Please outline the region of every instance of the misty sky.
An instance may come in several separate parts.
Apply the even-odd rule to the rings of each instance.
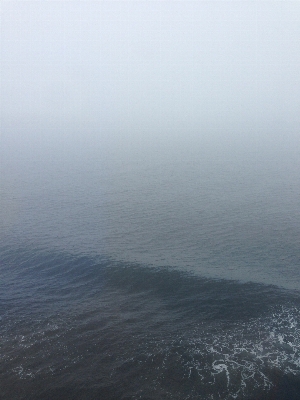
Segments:
[[[92,135],[97,138],[108,135],[134,139],[145,137],[167,136],[228,135],[276,134],[282,135],[297,131],[300,119],[300,2],[216,1],[173,2],[137,1],[133,2],[39,1],[2,1],[1,6],[1,94],[2,136],[14,131],[24,136],[36,131],[46,136],[65,135]]]

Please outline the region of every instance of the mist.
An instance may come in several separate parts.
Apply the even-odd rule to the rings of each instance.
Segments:
[[[168,145],[177,141],[191,144],[262,143],[296,143],[300,116],[299,42],[300,32],[299,18],[300,6],[298,2],[38,2],[11,2],[2,2],[1,47],[1,86],[2,140],[23,146],[48,148],[63,143],[73,147],[101,146],[108,143],[121,143],[125,146],[151,146],[164,143]]]

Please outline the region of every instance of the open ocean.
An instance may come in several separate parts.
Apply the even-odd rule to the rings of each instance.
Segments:
[[[149,149],[116,144],[103,149],[90,145],[69,147],[63,140],[60,148],[54,146],[40,150],[11,145],[9,151],[1,150],[0,320],[1,358],[0,369],[0,398],[4,400],[83,399],[201,399],[295,400],[300,398],[300,167],[299,151],[294,146],[227,146],[157,145],[149,145]]]

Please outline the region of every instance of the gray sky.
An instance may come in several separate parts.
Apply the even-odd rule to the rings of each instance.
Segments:
[[[160,136],[170,137],[240,136],[297,134],[300,121],[300,2],[221,1],[168,2],[140,1],[131,2],[41,1],[2,1],[1,6],[1,94],[2,136],[13,131],[24,137],[34,132],[46,139],[66,135],[69,139],[87,136],[99,141],[108,136],[133,140],[145,138],[152,140]]]

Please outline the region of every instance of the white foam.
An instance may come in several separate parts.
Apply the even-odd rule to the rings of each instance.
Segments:
[[[198,337],[189,340],[189,353],[191,360],[184,365],[188,371],[187,376],[191,376],[191,371],[194,369],[205,383],[212,385],[212,392],[214,386],[222,387],[222,398],[227,399],[247,398],[252,393],[253,389],[270,390],[273,385],[272,371],[279,371],[283,374],[300,375],[300,311],[295,307],[282,307],[268,317],[250,320],[249,323],[238,323],[226,328],[222,326],[214,327],[211,331],[199,330]],[[203,356],[199,364],[199,354]]]

